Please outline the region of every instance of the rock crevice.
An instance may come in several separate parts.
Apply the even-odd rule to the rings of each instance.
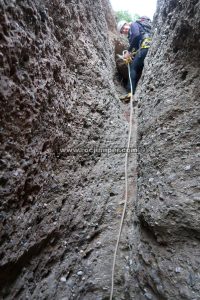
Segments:
[[[124,162],[128,134],[129,106],[120,102],[118,95],[124,91],[116,77],[115,55],[123,49],[123,41],[116,37],[114,16],[108,0],[53,1],[1,0],[0,5],[0,63],[1,75],[0,84],[1,108],[0,113],[1,137],[0,182],[1,189],[0,218],[0,299],[10,299],[109,300],[113,255],[123,208],[125,191]],[[138,105],[134,106],[132,148],[129,161],[129,202],[117,258],[114,295],[116,299],[199,300],[199,205],[200,201],[199,178],[199,54],[200,2],[196,0],[190,1],[159,0],[154,21],[154,34],[152,46],[147,57],[143,74],[135,96],[138,100]]]

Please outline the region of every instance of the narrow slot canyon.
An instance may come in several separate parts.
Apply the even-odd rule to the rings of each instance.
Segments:
[[[83,300],[109,300],[113,259],[124,204],[125,190],[125,157],[129,128],[130,105],[119,100],[119,96],[125,92],[119,72],[123,66],[116,65],[116,55],[121,53],[124,46],[117,32],[114,12],[108,0],[33,0],[0,0],[0,67],[1,71],[0,84],[0,137],[1,141],[0,152],[0,299]],[[113,300],[200,300],[200,129],[200,85],[200,0],[158,0],[153,22],[153,41],[145,62],[145,66],[134,97],[138,101],[133,104],[132,132],[128,166],[128,203],[116,261]]]

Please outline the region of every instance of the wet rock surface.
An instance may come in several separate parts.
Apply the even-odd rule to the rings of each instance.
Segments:
[[[144,299],[200,299],[199,271],[200,261],[199,255],[200,251],[200,219],[199,214],[200,202],[199,176],[200,172],[199,141],[199,100],[200,96],[199,89],[200,75],[199,77],[200,60],[199,51],[200,1],[159,1],[159,6],[155,20],[155,28],[154,41],[146,63],[144,76],[137,94],[139,100],[138,131],[138,151],[139,155],[138,178],[138,201],[136,209],[140,227],[138,234],[138,269],[136,273],[141,291],[138,291],[138,299],[144,295]]]

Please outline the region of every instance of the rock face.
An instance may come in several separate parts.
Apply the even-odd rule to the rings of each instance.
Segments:
[[[199,178],[200,170],[199,166],[200,160],[199,154],[200,144],[199,86],[200,78],[199,70],[200,66],[200,1],[174,1],[160,1],[155,19],[155,29],[154,42],[150,51],[143,78],[137,96],[139,100],[138,139],[139,164],[138,185],[137,215],[139,223],[137,256],[138,266],[136,273],[140,287],[136,299],[200,299],[200,277],[199,273],[200,253],[200,199]]]
[[[115,72],[114,47],[109,38],[108,27],[113,30],[115,26],[115,21],[108,1],[92,0],[82,1],[28,1],[5,1],[0,1],[1,45],[0,63],[1,71],[1,207],[0,220],[1,227],[0,250],[0,283],[1,287],[0,298],[9,299],[88,299],[92,300],[105,299],[109,297],[113,255],[121,216],[124,193],[124,148],[126,144],[129,108],[119,102],[113,81]],[[131,280],[129,269],[129,260],[124,261],[124,256],[128,257],[132,242],[131,223],[125,227],[121,246],[123,256],[118,258],[117,283],[115,291],[118,298],[130,293],[129,288]],[[134,183],[134,174],[129,179]],[[129,193],[134,193],[133,184]],[[132,175],[135,167],[132,162]],[[112,152],[116,149],[122,152]],[[133,152],[132,161],[135,161]]]
[[[70,0],[38,1],[1,0],[0,5],[1,44],[0,48],[1,140],[0,183],[1,187],[0,238],[0,299],[109,300],[113,256],[124,201],[124,153],[128,134],[129,106],[120,103],[116,93],[124,92],[115,79],[115,48],[113,42],[115,22],[110,5],[107,0]],[[139,100],[138,153],[138,195],[136,203],[136,148],[137,107],[134,107],[132,150],[130,155],[129,182],[129,204],[117,258],[114,295],[115,299],[136,300],[188,299],[199,300],[200,289],[199,282],[200,192],[198,188],[199,164],[199,91],[200,1],[176,1],[159,1],[156,17],[154,41],[146,62],[145,70],[136,96]]]

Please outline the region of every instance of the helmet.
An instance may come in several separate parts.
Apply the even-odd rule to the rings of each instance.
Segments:
[[[122,27],[123,29],[123,26],[128,22],[124,20],[122,20],[118,22],[117,26],[117,30],[120,34]]]
[[[143,16],[138,19],[143,20],[151,21],[149,17],[145,16]]]

